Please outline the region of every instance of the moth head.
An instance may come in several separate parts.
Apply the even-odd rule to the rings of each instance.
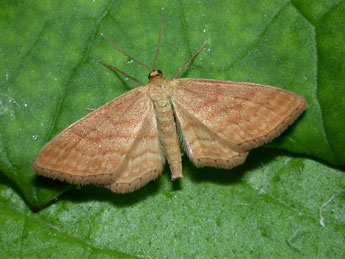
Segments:
[[[148,74],[148,79],[151,81],[153,78],[158,77],[162,77],[163,75],[162,71],[160,70],[155,70],[151,72]]]

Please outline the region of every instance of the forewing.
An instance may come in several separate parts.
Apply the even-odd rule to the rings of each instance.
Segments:
[[[70,126],[55,137],[45,145],[37,156],[33,164],[33,169],[40,174],[45,176],[80,184],[94,183],[97,184],[109,184],[117,179],[128,165],[129,155],[136,144],[143,136],[142,134],[143,128],[147,128],[147,120],[154,116],[152,104],[146,94],[147,86],[143,86],[130,91],[119,97],[109,102]],[[155,154],[157,162],[160,160],[160,154]],[[155,135],[158,144],[158,136]]]
[[[303,112],[306,107],[306,102],[304,98],[292,92],[274,87],[248,83],[225,81],[201,79],[177,79],[171,81],[172,101],[176,110],[179,109],[199,123],[193,126],[202,125],[215,135],[222,139],[233,150],[240,153],[245,152],[251,149],[271,140],[283,131]],[[178,118],[180,113],[176,112]]]

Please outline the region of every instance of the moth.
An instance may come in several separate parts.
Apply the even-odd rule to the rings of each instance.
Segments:
[[[149,70],[149,83],[145,84],[121,71],[116,67],[100,62],[106,66],[143,85],[134,89],[107,103],[71,125],[55,137],[42,148],[33,163],[33,169],[40,175],[76,184],[95,184],[109,188],[116,193],[125,193],[135,191],[155,179],[162,173],[165,161],[169,164],[172,180],[182,177],[182,169],[180,143],[190,159],[196,167],[232,168],[244,163],[250,150],[270,141],[279,135],[300,116],[307,106],[306,100],[301,96],[293,92],[269,86],[250,83],[205,79],[182,78],[176,79],[178,74],[204,47],[206,42],[175,74],[172,80],[165,79],[162,72],[155,67],[159,51],[162,32],[162,9],[158,45],[152,69],[123,51],[103,35],[115,48]]]

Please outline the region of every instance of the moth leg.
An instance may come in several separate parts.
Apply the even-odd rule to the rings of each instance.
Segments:
[[[91,111],[95,111],[97,109],[87,107],[83,109],[86,109],[84,110]]]

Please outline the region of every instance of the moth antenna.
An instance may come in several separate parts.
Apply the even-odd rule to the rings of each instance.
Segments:
[[[146,84],[137,79],[127,74],[116,67],[106,63],[102,61],[99,61],[99,63],[100,63],[107,67],[120,73],[127,78],[128,78],[140,84],[140,85],[144,85]]]
[[[154,58],[153,65],[153,71],[157,70],[156,69],[156,63],[158,58],[160,47],[161,40],[162,34],[162,28],[163,18],[163,14],[164,8],[161,9],[160,24],[160,29],[159,33],[158,44],[156,54]]]
[[[113,47],[124,55],[128,57],[132,60],[138,64],[143,66],[148,69],[150,73],[152,72],[149,66],[148,66],[142,62],[138,60],[132,56],[122,50],[110,40],[107,36],[102,33],[101,32],[101,36],[107,40]],[[128,78],[130,78],[129,76]]]
[[[175,79],[180,72],[194,59],[196,55],[198,55],[205,46],[207,42],[206,40],[202,45],[189,59],[184,65],[182,65],[174,75],[172,79]]]

